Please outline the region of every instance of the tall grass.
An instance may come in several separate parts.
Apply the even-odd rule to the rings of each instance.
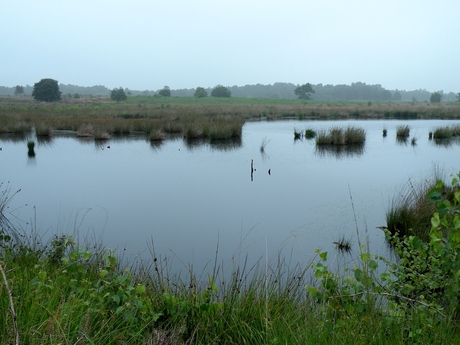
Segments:
[[[313,139],[316,135],[316,131],[312,130],[314,129],[309,128],[305,130],[305,138],[308,139]]]
[[[164,132],[158,129],[152,129],[149,136],[150,141],[161,141],[166,139],[166,136]]]
[[[451,126],[439,127],[435,128],[434,132],[433,133],[433,138],[436,139],[451,139],[451,138],[460,136],[460,125],[453,125]]]
[[[51,137],[53,134],[53,128],[43,123],[37,123],[35,126],[35,132],[37,137]]]
[[[460,118],[460,105],[455,103],[434,105],[422,103],[415,104],[403,103],[384,103],[374,102],[370,105],[366,102],[320,102],[316,101],[304,102],[299,100],[277,99],[249,99],[241,98],[221,99],[210,97],[199,99],[192,97],[181,97],[159,98],[138,96],[140,97],[129,97],[127,102],[114,103],[109,98],[99,97],[66,100],[56,103],[35,103],[32,98],[0,97],[0,132],[24,132],[41,123],[56,130],[76,130],[84,124],[90,124],[95,127],[104,126],[109,134],[122,134],[140,130],[148,135],[152,129],[161,127],[166,133],[170,133],[166,127],[170,126],[173,131],[183,133],[185,124],[191,119],[201,122],[212,122],[217,117],[224,117],[242,123],[246,120],[257,119],[281,119],[288,118],[317,119],[340,118],[345,119],[358,118],[362,119],[375,118],[391,119],[396,118],[417,118],[421,119],[438,118],[452,119]]]
[[[123,266],[113,251],[97,246],[79,246],[69,236],[60,235],[43,244],[32,246],[25,242],[17,242],[0,236],[0,257],[7,276],[17,318],[13,318],[6,288],[0,289],[0,343],[7,344],[14,341],[13,323],[16,319],[21,344],[61,343],[68,344],[236,344],[367,344],[371,343],[400,344],[410,341],[412,331],[429,343],[457,342],[460,338],[459,326],[440,319],[427,327],[417,310],[407,309],[402,316],[396,316],[387,310],[387,304],[369,294],[365,309],[357,307],[364,304],[359,297],[340,295],[340,290],[324,300],[311,297],[305,288],[314,284],[309,262],[289,268],[287,260],[277,257],[267,263],[263,260],[251,268],[243,263],[228,274],[216,263],[210,276],[197,275],[191,270],[187,281],[171,273],[167,259],[152,253],[151,259],[136,266]],[[330,286],[341,286],[342,282],[331,277]],[[348,313],[343,308],[343,302],[348,303]],[[318,279],[322,279],[320,274],[314,274]]]
[[[27,143],[28,152],[28,156],[31,157],[35,157],[35,149],[34,151],[35,146],[35,142],[31,140],[30,139]]]
[[[391,234],[397,234],[401,236],[416,235],[424,240],[428,240],[429,232],[431,228],[431,217],[436,207],[428,200],[427,195],[428,191],[435,187],[436,183],[442,179],[442,173],[437,169],[430,178],[418,183],[413,183],[410,179],[406,186],[398,190],[391,202],[386,214],[386,219],[387,227]],[[443,187],[445,195],[449,195],[453,191],[447,187]]]
[[[363,145],[366,139],[366,134],[364,129],[352,126],[344,129],[342,128],[334,127],[326,131],[319,131],[316,137],[316,145],[354,145],[358,144]]]
[[[399,125],[401,126],[397,126],[396,131],[396,136],[399,138],[408,138],[410,133],[410,127],[407,125]]]

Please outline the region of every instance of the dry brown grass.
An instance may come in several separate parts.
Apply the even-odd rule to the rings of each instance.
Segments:
[[[162,130],[156,129],[151,131],[149,137],[151,142],[152,141],[161,141],[166,139],[166,135]]]

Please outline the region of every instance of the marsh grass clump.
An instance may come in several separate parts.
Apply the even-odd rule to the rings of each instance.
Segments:
[[[305,138],[307,139],[311,139],[315,138],[316,134],[316,132],[312,129],[306,129],[305,132]]]
[[[316,137],[316,144],[319,145],[363,145],[366,139],[366,134],[364,129],[352,126],[345,129],[335,127],[331,128],[327,132],[323,130],[318,133]]]
[[[184,131],[184,138],[188,140],[198,139],[203,138],[204,134],[204,133],[201,127],[197,126],[188,126]]]
[[[365,130],[361,128],[351,127],[347,127],[344,134],[345,138],[345,143],[348,144],[362,144],[364,143],[366,139],[366,135]]]
[[[417,140],[419,140],[415,137],[412,137],[411,141],[411,145],[414,146],[418,145],[417,144]]]
[[[431,225],[431,216],[434,210],[426,198],[426,193],[429,189],[429,186],[423,185],[416,190],[411,184],[410,188],[406,189],[403,193],[393,200],[389,209],[386,213],[386,217],[387,227],[391,234],[397,234],[400,236],[414,235],[415,233],[422,238],[426,239]]]
[[[397,126],[396,131],[396,136],[399,138],[408,138],[410,134],[410,127],[407,125],[399,125],[401,126]]]
[[[162,141],[166,139],[166,135],[162,130],[158,129],[152,129],[150,132],[149,136],[149,140],[152,141]]]
[[[434,205],[430,203],[427,197],[427,193],[436,186],[437,181],[441,180],[440,173],[436,171],[433,179],[424,181],[416,185],[409,181],[408,185],[392,199],[390,206],[386,213],[387,228],[392,235],[397,234],[401,236],[416,235],[422,239],[427,241],[431,225],[431,218],[434,211]],[[448,200],[453,197],[451,188],[447,187],[443,187],[443,194]]]
[[[387,136],[387,130],[385,127],[382,132],[382,136],[385,137]]]
[[[50,137],[53,135],[53,131],[52,127],[44,123],[39,123],[35,125],[35,132],[37,137]]]
[[[438,127],[434,130],[433,134],[433,138],[438,140],[449,139],[460,136],[460,125],[451,125],[453,126]]]
[[[83,124],[81,125],[80,125],[76,133],[77,137],[92,137],[94,134],[94,129],[92,125],[90,124]]]
[[[27,142],[28,154],[29,157],[35,157],[35,152],[34,150],[35,146],[35,142],[30,140],[30,141]]]
[[[194,119],[184,125],[183,134],[184,139],[190,140],[197,139],[224,140],[237,138],[241,138],[242,134],[242,122],[224,118],[217,118],[210,121],[198,121]]]
[[[433,138],[436,139],[448,139],[452,138],[453,134],[452,130],[448,127],[439,127],[435,129],[433,133]]]
[[[226,140],[230,139],[241,138],[242,134],[242,123],[238,122],[228,121],[224,121],[222,122],[213,122],[209,123],[209,133],[208,135],[211,140]]]
[[[107,140],[111,138],[111,134],[110,133],[106,128],[100,127],[96,127],[93,132],[94,138],[94,140],[101,141]]]

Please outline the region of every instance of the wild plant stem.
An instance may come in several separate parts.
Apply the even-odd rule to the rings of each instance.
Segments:
[[[358,225],[356,215],[354,204],[351,191],[350,185],[348,183],[349,194],[351,202],[353,214],[356,230],[359,247],[361,248],[361,241],[360,241]]]
[[[5,287],[9,297],[10,311],[10,312],[12,316],[13,329],[15,333],[15,344],[18,345],[20,340],[19,333],[17,325],[17,316],[14,307],[14,305],[12,293],[7,280],[7,277],[2,265],[2,262],[0,262],[0,269],[3,279]]]

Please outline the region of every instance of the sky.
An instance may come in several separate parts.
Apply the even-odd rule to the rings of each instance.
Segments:
[[[322,84],[349,84],[356,82],[381,85],[388,90],[406,90],[425,89],[429,91],[460,92],[460,0],[231,0],[80,0],[76,1],[60,0],[1,0],[0,13],[0,86],[32,85],[43,78],[52,78],[60,83],[84,86],[103,85],[109,88],[121,87],[133,90],[158,90],[166,85],[173,89],[238,85],[271,84],[278,82]]]

